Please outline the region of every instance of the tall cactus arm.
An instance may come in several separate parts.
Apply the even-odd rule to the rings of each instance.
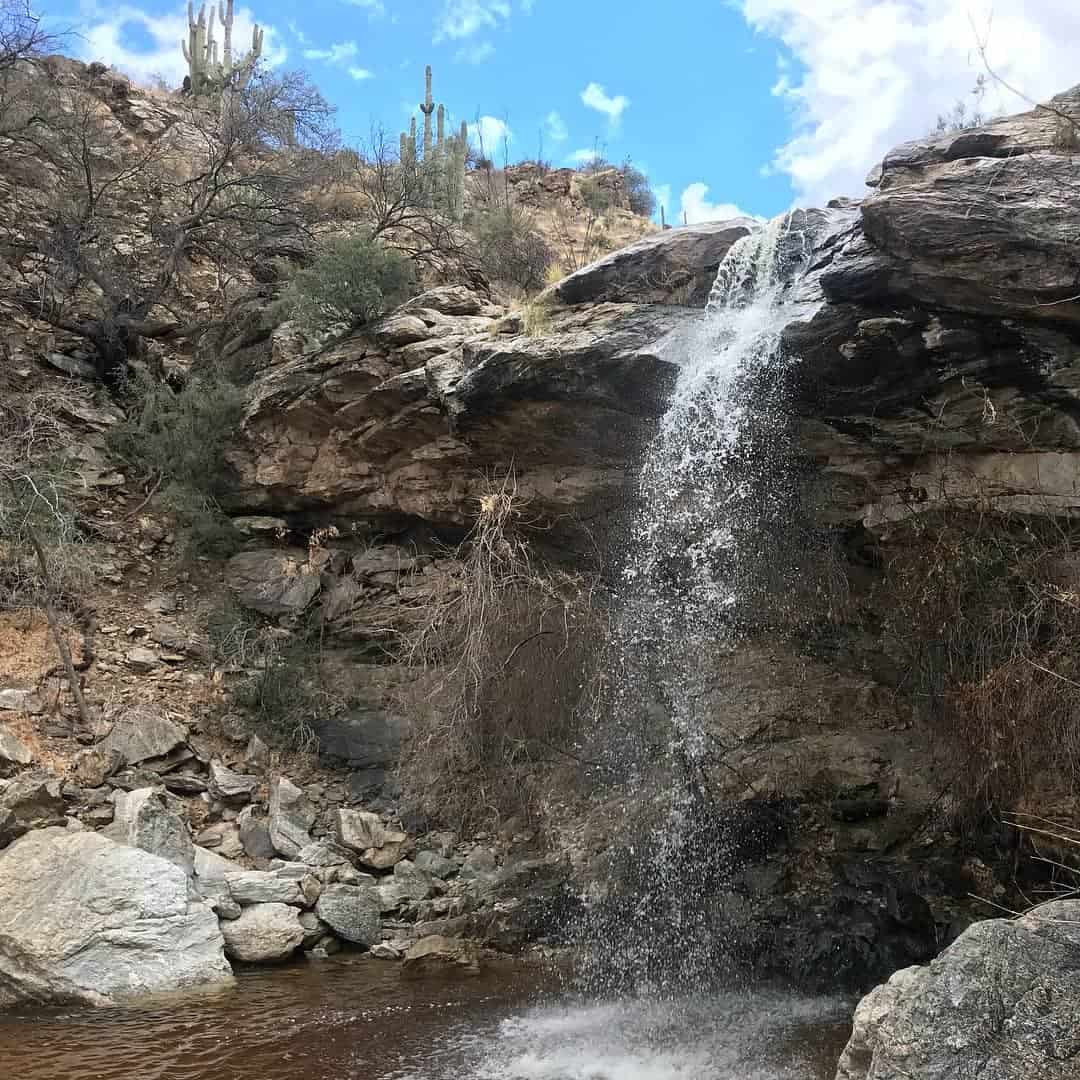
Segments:
[[[222,53],[224,74],[230,74],[232,70],[232,32],[234,19],[233,0],[227,0],[227,5],[219,0],[218,8],[220,21],[223,28],[223,49]]]

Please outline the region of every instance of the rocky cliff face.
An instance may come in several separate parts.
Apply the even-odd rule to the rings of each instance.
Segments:
[[[735,800],[773,791],[798,804],[792,847],[772,857],[770,874],[735,886],[768,914],[744,927],[765,967],[862,979],[909,959],[926,958],[973,916],[968,894],[1002,897],[1005,886],[949,832],[939,812],[949,801],[950,775],[928,734],[913,726],[919,709],[873,626],[881,621],[880,570],[895,526],[948,508],[1063,516],[1077,506],[1077,392],[1075,198],[1080,175],[1056,114],[1038,109],[977,131],[944,135],[898,148],[873,175],[868,198],[798,215],[793,226],[815,235],[814,265],[800,286],[798,317],[784,331],[788,349],[798,357],[788,397],[795,424],[795,448],[809,476],[804,504],[809,521],[835,542],[849,607],[833,619],[828,638],[765,638],[716,664],[715,727],[734,743],[719,789]],[[668,393],[717,264],[750,222],[675,230],[645,240],[561,282],[541,298],[542,320],[496,311],[462,294],[439,292],[322,352],[288,357],[257,379],[233,462],[239,474],[236,508],[281,513],[296,522],[340,521],[410,543],[417,527],[455,537],[474,519],[483,476],[512,472],[549,544],[573,552],[605,539],[636,482],[635,468]],[[1070,92],[1053,103],[1062,115],[1080,116],[1080,97]]]

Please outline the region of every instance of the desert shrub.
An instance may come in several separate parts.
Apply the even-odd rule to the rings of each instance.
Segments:
[[[948,113],[938,115],[934,131],[939,134],[969,130],[983,126],[992,119],[983,111],[983,103],[988,86],[985,75],[980,73],[971,92],[972,101],[971,105],[961,99],[956,102]]]
[[[634,213],[644,217],[651,218],[656,211],[656,198],[651,189],[647,176],[633,165],[626,163],[620,170],[624,181],[630,210]]]
[[[402,778],[409,797],[429,815],[458,826],[486,824],[510,815],[538,818],[548,793],[545,786],[558,767],[578,761],[578,737],[597,707],[601,687],[600,654],[606,635],[591,583],[578,576],[536,567],[522,533],[521,508],[511,481],[493,485],[481,499],[478,522],[458,553],[465,569],[459,583],[431,606],[429,617],[413,638],[412,659],[433,669],[422,699],[412,701],[413,730],[402,760]]]
[[[502,205],[479,211],[472,218],[470,224],[480,265],[490,280],[529,293],[537,291],[544,286],[548,270],[555,260],[555,254],[527,210],[513,205]]]
[[[76,468],[62,453],[67,434],[57,415],[78,398],[78,391],[63,386],[21,396],[0,385],[0,608],[34,607],[49,602],[59,608],[76,607],[78,594],[93,580],[92,548],[80,523],[77,498],[82,483]]]
[[[221,510],[217,501],[227,486],[229,475],[224,459],[225,449],[243,415],[243,392],[221,376],[211,373],[192,377],[179,390],[148,375],[137,376],[126,382],[123,393],[128,418],[110,432],[110,448],[135,470],[159,483],[161,502],[175,515],[191,552],[224,556],[233,553],[240,538]]]
[[[237,685],[234,691],[234,701],[251,714],[253,727],[272,741],[303,751],[316,750],[318,745],[315,725],[321,712],[329,706],[330,696],[323,687],[318,672],[318,647],[305,634],[283,642],[270,638],[264,639],[262,653],[257,670]]]
[[[247,714],[251,728],[273,745],[306,752],[318,750],[317,732],[318,719],[342,705],[321,674],[321,635],[317,624],[305,624],[293,633],[286,633],[240,607],[231,597],[225,597],[205,613],[203,621],[214,666],[239,677],[232,686],[232,701]]]
[[[1074,646],[1080,630],[1080,534],[1073,526],[1042,518],[992,513],[977,515],[956,510],[909,523],[895,539],[884,582],[889,612],[885,630],[907,673],[906,684],[945,754],[957,763],[952,792],[962,814],[970,820],[988,810],[1011,807],[1046,784],[1048,778],[1074,792],[1080,787],[1080,655]]]
[[[312,264],[294,276],[284,298],[284,305],[290,316],[306,328],[316,332],[338,323],[356,326],[369,322],[408,299],[415,291],[415,270],[412,262],[406,255],[365,235],[337,237],[327,242]]]
[[[582,180],[579,185],[580,194],[586,209],[590,215],[599,215],[610,209],[613,201],[611,192],[600,183],[599,179],[591,177]]]

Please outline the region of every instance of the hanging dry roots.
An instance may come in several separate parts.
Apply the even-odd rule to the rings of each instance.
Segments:
[[[455,823],[470,823],[512,814],[534,814],[543,798],[541,765],[566,763],[584,719],[595,704],[599,679],[599,651],[605,638],[604,619],[595,602],[595,586],[584,578],[534,567],[522,532],[524,503],[511,476],[489,486],[480,499],[477,524],[457,553],[463,567],[462,578],[437,601],[411,643],[410,660],[430,671],[423,693],[409,702],[415,726],[401,767],[406,787],[427,811]]]

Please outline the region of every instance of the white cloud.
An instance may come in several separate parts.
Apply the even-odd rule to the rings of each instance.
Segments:
[[[686,187],[682,192],[680,201],[681,207],[679,219],[671,224],[681,224],[684,220],[688,224],[697,224],[703,222],[725,220],[749,215],[737,205],[730,203],[710,203],[707,197],[709,189],[704,182],[695,182]]]
[[[544,128],[545,133],[553,142],[560,143],[565,141],[569,138],[569,134],[566,124],[558,111],[553,110],[546,116]]]
[[[582,165],[591,164],[601,159],[602,155],[596,148],[582,148],[574,151],[567,156],[567,161],[575,164]]]
[[[748,24],[782,41],[802,71],[793,75],[790,64],[782,67],[774,92],[792,105],[795,133],[776,153],[773,169],[789,175],[799,200],[819,205],[835,195],[864,193],[863,178],[893,145],[929,133],[939,113],[948,113],[956,100],[967,99],[982,65],[978,52],[979,37],[986,40],[991,66],[1006,80],[1040,101],[1076,82],[1075,43],[1080,37],[1080,9],[1073,0],[855,0],[738,0]],[[994,85],[983,103],[987,112],[1016,111],[1027,105]]]
[[[606,115],[612,127],[617,126],[624,112],[630,105],[630,100],[623,95],[609,96],[601,84],[594,82],[590,82],[581,94],[581,99],[584,105]]]
[[[490,58],[496,52],[495,47],[489,40],[468,46],[464,46],[456,52],[455,59],[459,62],[464,62],[472,64],[479,64]]]
[[[386,14],[386,9],[383,0],[346,0],[350,5],[368,10],[373,17],[380,17]]]
[[[485,115],[480,117],[478,122],[467,125],[470,142],[488,158],[496,159],[500,156],[505,142],[512,141],[512,132],[506,122],[493,116]]]
[[[158,75],[178,87],[189,70],[181,52],[181,41],[186,41],[188,33],[186,12],[153,16],[133,6],[121,5],[110,9],[91,9],[80,31],[79,54],[85,60],[106,62],[141,82]],[[287,51],[274,27],[267,25],[265,35],[262,59],[269,67],[277,66],[286,59]],[[251,40],[254,21],[251,11],[244,7],[235,10],[233,39],[239,46],[248,46]],[[133,27],[139,27],[152,43],[147,49],[136,49],[123,44],[127,31]]]
[[[446,38],[455,39],[467,38],[480,31],[494,29],[502,22],[510,18],[511,10],[509,0],[444,0],[442,10],[438,18],[434,41],[438,42]]]
[[[359,50],[357,44],[353,39],[335,43],[326,48],[309,48],[304,50],[303,55],[306,59],[324,61],[331,64],[341,64],[356,57]]]
[[[350,77],[357,81],[361,81],[374,78],[374,73],[367,69],[357,66],[349,66],[347,70]]]

